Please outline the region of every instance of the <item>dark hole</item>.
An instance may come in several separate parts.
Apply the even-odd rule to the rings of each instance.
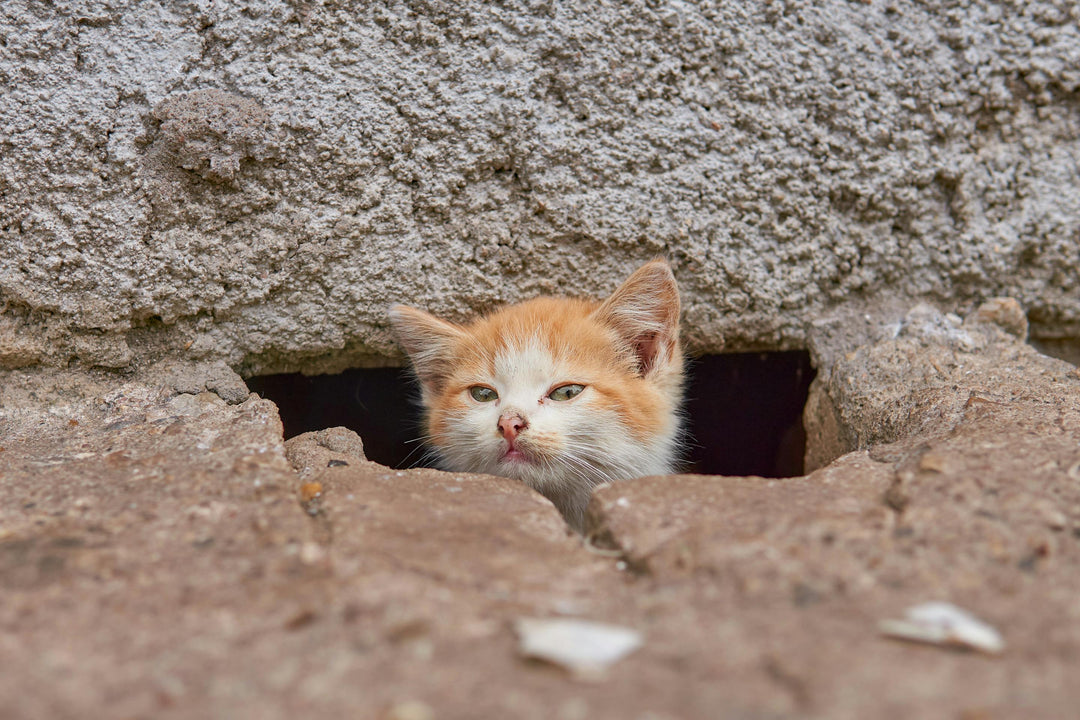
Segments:
[[[305,376],[300,374],[283,374],[252,377],[246,380],[249,389],[278,405],[286,439],[307,432],[331,427],[344,426],[356,432],[363,441],[365,453],[369,459],[391,467],[424,466],[425,450],[416,439],[424,434],[417,389],[408,371],[400,368],[351,369],[336,375]]]
[[[788,477],[802,474],[805,439],[801,416],[814,371],[807,352],[725,354],[701,357],[688,362],[686,405],[688,451],[683,471],[708,474]],[[337,426],[349,427],[362,437],[368,459],[393,467],[426,466],[424,449],[416,439],[423,435],[416,388],[408,372],[397,368],[353,369],[336,375],[310,376],[287,374],[252,377],[247,380],[249,389],[278,404],[286,439],[304,432]]]
[[[699,357],[689,362],[685,409],[688,432],[687,472],[724,475],[757,475],[767,477],[790,477],[802,474],[806,437],[802,422],[802,412],[806,402],[809,386],[815,374],[806,351],[726,354]]]

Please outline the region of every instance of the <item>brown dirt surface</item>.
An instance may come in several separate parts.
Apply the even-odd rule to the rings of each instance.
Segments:
[[[0,713],[12,718],[95,717],[650,718],[1067,718],[1080,701],[1073,678],[1080,649],[1080,377],[1073,366],[1041,356],[1021,341],[1013,313],[985,311],[965,320],[918,308],[862,345],[830,349],[807,407],[810,453],[821,467],[805,477],[785,479],[689,476],[638,479],[603,488],[593,497],[585,540],[569,532],[549,501],[512,480],[426,470],[393,470],[365,460],[361,439],[342,427],[283,440],[275,406],[254,396],[244,397],[221,367],[160,368],[127,378],[69,370],[13,370],[0,380]],[[514,622],[533,617],[574,617],[626,626],[643,634],[642,647],[589,681],[518,654]],[[997,628],[1007,644],[999,657],[883,637],[878,624],[930,599],[953,602]]]

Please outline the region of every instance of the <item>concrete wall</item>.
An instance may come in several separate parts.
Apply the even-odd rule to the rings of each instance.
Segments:
[[[0,367],[71,362],[122,368],[167,355],[226,362],[243,372],[324,371],[397,358],[383,310],[392,301],[406,301],[458,319],[493,304],[543,293],[604,294],[637,264],[660,253],[671,258],[684,291],[689,345],[696,351],[803,346],[809,323],[831,312],[917,298],[963,312],[987,296],[1011,294],[1025,306],[1036,338],[1080,337],[1080,36],[1076,3],[915,0],[606,3],[567,1],[339,3],[329,2],[5,2],[0,16]]]

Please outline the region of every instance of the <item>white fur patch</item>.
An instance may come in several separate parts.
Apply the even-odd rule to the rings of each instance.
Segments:
[[[559,367],[549,350],[545,347],[539,336],[534,334],[521,344],[509,347],[498,354],[494,361],[494,382],[499,395],[498,405],[502,414],[512,409],[518,409],[527,414],[522,416],[529,420],[528,415],[534,406],[539,406],[557,376],[567,370]]]

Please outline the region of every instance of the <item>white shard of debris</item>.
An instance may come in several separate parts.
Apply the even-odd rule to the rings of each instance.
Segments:
[[[885,620],[878,625],[881,632],[888,636],[906,640],[973,649],[990,654],[999,654],[1005,650],[1004,640],[997,630],[957,606],[944,602],[927,602],[907,609],[904,620]]]
[[[601,676],[606,669],[641,646],[643,641],[641,634],[633,629],[580,619],[562,618],[545,619],[519,618],[515,626],[520,639],[519,650],[524,657],[536,658],[562,666],[581,678]]]

